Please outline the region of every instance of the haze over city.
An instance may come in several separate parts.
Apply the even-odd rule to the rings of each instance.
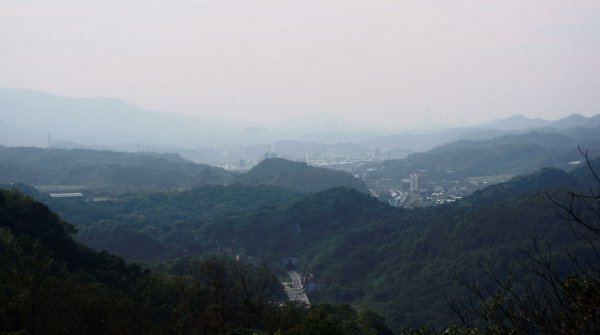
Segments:
[[[555,119],[574,113],[590,116],[600,111],[600,4],[596,1],[464,1],[249,1],[237,0],[215,1],[34,1],[4,1],[0,10],[0,87],[33,89],[71,97],[117,97],[148,110],[160,110],[203,117],[211,117],[266,123],[313,113],[329,113],[348,121],[392,125],[398,128],[430,123],[445,126],[471,124],[516,114]]]
[[[51,0],[0,0],[0,335],[209,334],[232,335],[502,335],[600,334],[600,0]]]

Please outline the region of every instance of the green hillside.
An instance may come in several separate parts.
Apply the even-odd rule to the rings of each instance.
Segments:
[[[325,190],[334,187],[347,186],[362,192],[368,192],[366,184],[362,181],[344,172],[337,171],[321,168],[311,167],[304,163],[296,162],[278,158],[264,160],[238,179],[241,183],[249,185],[269,185],[283,187],[305,192],[316,192]]]
[[[291,303],[282,304],[283,295],[282,286],[271,270],[263,264],[221,256],[188,261],[184,266],[178,266],[179,275],[153,273],[134,264],[128,265],[118,257],[96,252],[71,240],[69,233],[73,228],[62,221],[45,206],[15,191],[0,191],[0,334],[250,334],[335,334],[346,335],[375,334],[387,335],[392,334],[380,316],[367,311],[356,311],[347,306],[316,305],[309,308]]]
[[[554,167],[566,170],[573,168],[570,162],[581,161],[581,155],[577,148],[578,145],[590,150],[592,157],[600,152],[600,143],[595,136],[577,140],[560,134],[537,132],[531,132],[520,135],[506,135],[487,140],[474,141],[470,140],[463,140],[445,144],[434,148],[426,152],[412,154],[403,159],[385,161],[377,164],[371,164],[369,179],[388,178],[395,180],[400,180],[408,177],[413,171],[423,171],[423,176],[429,180],[457,180],[475,176],[487,176],[505,173],[516,175],[532,173],[544,167]]]
[[[112,201],[100,202],[91,202],[84,199],[54,199],[38,194],[38,198],[46,203],[70,222],[77,223],[79,232],[75,237],[80,241],[96,249],[109,251],[131,260],[157,261],[190,255],[196,255],[221,251],[219,244],[204,237],[199,233],[205,224],[224,216],[239,214],[253,209],[280,207],[301,199],[303,195],[298,192],[270,186],[245,186],[237,184],[232,186],[210,185],[181,192],[159,193],[127,197]]]
[[[263,185],[280,187],[308,193],[320,191],[333,187],[345,186],[352,187],[362,192],[367,192],[367,186],[360,180],[347,173],[321,168],[312,167],[305,164],[281,159],[268,159],[261,162],[247,173],[242,175],[219,168],[183,160],[178,154],[130,153],[82,149],[50,149],[0,146],[0,183],[21,183],[33,185],[47,191],[84,191],[95,194],[110,194],[185,189],[206,185],[227,185],[233,183],[248,185]]]
[[[175,188],[186,188],[209,184],[228,184],[235,174],[222,169],[186,161],[174,154],[123,153],[119,152],[78,149],[69,150],[61,149],[50,149],[15,147],[0,147],[0,183],[18,182],[60,190],[62,188],[69,190],[79,187],[99,191],[114,193],[126,191],[157,190]]]

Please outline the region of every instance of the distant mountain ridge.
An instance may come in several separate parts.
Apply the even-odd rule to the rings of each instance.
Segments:
[[[480,140],[489,139],[509,133],[506,131],[477,128],[452,128],[450,129],[442,130],[435,132],[421,134],[403,133],[394,134],[372,138],[364,141],[359,144],[369,148],[376,148],[386,150],[403,149],[411,151],[425,151],[445,143],[466,139],[473,140]]]
[[[290,139],[303,139],[308,141],[316,139],[330,139],[326,143],[345,142],[358,138],[372,137],[379,129],[373,127],[369,128],[360,123],[352,124],[327,113],[316,113],[303,115],[286,121],[262,125],[218,118],[204,118],[159,111],[146,110],[117,98],[101,97],[68,97],[35,90],[4,88],[0,87],[0,144],[15,146],[49,146],[49,141],[78,143],[84,146],[95,146],[100,145],[110,148],[134,147],[137,143],[149,147],[171,147],[192,148],[199,145],[260,144]]]
[[[598,138],[600,133],[600,114],[591,117],[587,117],[577,114],[573,114],[559,120],[551,121],[538,118],[531,119],[521,115],[516,115],[506,119],[498,119],[474,127],[452,128],[422,134],[416,133],[399,133],[371,138],[360,142],[361,145],[372,149],[376,148],[384,150],[395,150],[402,149],[414,152],[425,151],[444,144],[462,140],[490,140],[498,137],[510,135],[521,135],[534,131],[560,134],[575,139],[583,139]]]
[[[442,144],[463,139],[477,140],[536,129],[548,132],[560,132],[572,128],[580,128],[584,131],[600,127],[600,115],[590,117],[574,114],[555,121],[533,119],[518,115],[505,119],[499,119],[473,127],[441,129],[423,133],[394,132],[390,123],[390,128],[347,122],[327,113],[307,114],[290,120],[268,125],[254,125],[222,119],[201,118],[165,112],[146,110],[117,98],[89,97],[66,97],[35,90],[0,88],[0,145],[16,146],[101,148],[112,150],[139,151],[140,146],[147,150],[166,152],[179,152],[187,158],[199,162],[220,166],[223,161],[230,163],[242,159],[254,163],[263,155],[267,146],[279,147],[283,157],[296,159],[312,154],[317,150],[322,153],[332,147],[335,151],[344,153],[349,151],[360,154],[377,149],[398,153],[425,151]],[[353,147],[340,147],[341,143],[352,143]],[[242,157],[231,157],[239,153],[248,153]]]
[[[247,173],[243,175],[212,166],[190,162],[175,154],[137,153],[128,153],[103,150],[77,149],[46,149],[26,147],[0,147],[0,183],[21,183],[61,188],[82,186],[92,189],[117,192],[128,190],[159,190],[196,187],[204,185],[227,185],[233,183],[248,185],[265,185],[287,188],[302,192],[314,192],[333,187],[345,186],[354,188],[362,192],[367,192],[366,184],[348,173],[309,166],[307,164],[280,159],[268,159],[261,162]]]
[[[510,134],[484,140],[461,140],[438,146],[426,152],[413,153],[402,159],[389,160],[379,163],[373,163],[369,178],[389,178],[397,180],[408,177],[411,172],[422,170],[427,170],[424,175],[434,180],[453,180],[475,176],[482,176],[506,173],[515,175],[531,173],[543,167],[555,167],[568,170],[573,167],[570,162],[581,160],[581,155],[578,150],[578,146],[590,151],[592,156],[600,154],[600,138],[593,132],[586,134],[581,132],[581,138],[577,139],[554,132],[531,131],[523,134]],[[586,128],[595,130],[597,128]]]
[[[113,192],[118,192],[126,190],[151,190],[175,188],[184,188],[209,184],[226,184],[230,182],[235,174],[220,168],[190,162],[175,154],[129,153],[81,149],[46,149],[26,147],[0,147],[0,182],[7,183],[23,183],[35,185],[49,185],[56,188],[81,186]]]
[[[589,117],[574,113],[560,119],[552,121],[539,118],[531,118],[521,115],[514,115],[508,118],[502,119],[498,119],[482,124],[481,127],[486,128],[490,128],[500,130],[522,130],[548,127],[553,128],[585,127],[589,128],[600,127],[600,114]]]
[[[44,146],[48,145],[48,134],[55,140],[64,140],[87,144],[109,144],[130,143],[186,145],[199,141],[210,143],[217,137],[230,136],[241,128],[233,122],[213,119],[205,119],[158,111],[149,111],[116,98],[94,97],[65,97],[34,90],[0,88],[0,143],[7,145],[27,145]]]

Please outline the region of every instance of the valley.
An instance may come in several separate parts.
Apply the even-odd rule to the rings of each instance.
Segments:
[[[157,157],[136,154],[56,149],[35,149],[3,148],[5,175],[19,182],[4,183],[4,188],[16,188],[43,202],[77,228],[76,240],[98,250],[106,250],[130,261],[141,262],[152,268],[179,267],[178,263],[217,254],[254,259],[272,266],[281,278],[292,276],[291,287],[285,288],[288,299],[313,304],[345,304],[370,309],[382,315],[393,328],[426,326],[438,328],[450,324],[444,294],[456,297],[466,294],[456,278],[464,276],[483,276],[477,264],[482,258],[491,257],[499,264],[499,271],[516,271],[511,261],[516,251],[530,246],[531,239],[571,249],[578,245],[575,237],[570,238],[569,228],[550,209],[552,205],[540,192],[549,192],[557,199],[562,199],[570,189],[580,189],[595,182],[585,173],[589,168],[583,164],[568,164],[583,157],[578,150],[545,147],[528,143],[525,135],[514,144],[485,141],[458,142],[396,160],[372,161],[354,166],[355,176],[347,172],[321,168],[277,158],[267,159],[245,173],[227,171],[183,161],[175,156]],[[63,174],[63,186],[46,182],[59,175],[49,170],[26,174],[33,166],[24,169],[34,156],[36,160],[53,160],[58,172],[84,167],[92,171],[101,167],[123,171],[121,160],[133,168],[139,181],[149,176],[149,183],[133,183],[128,187],[109,178],[110,174],[92,174],[77,176],[78,187],[70,186],[72,173]],[[323,284],[308,292],[306,282],[280,265],[282,255],[299,255],[298,269],[305,274],[315,274]],[[199,175],[203,178],[193,186],[186,181]],[[158,183],[152,178],[162,174],[169,177]],[[141,158],[144,169],[131,164]],[[514,154],[528,157],[527,164],[522,163],[525,158],[515,159]],[[157,171],[148,176],[145,171],[150,166]],[[40,181],[41,185],[33,187],[26,184]],[[529,134],[538,140],[539,133]],[[408,312],[417,309],[418,314]]]
[[[0,335],[600,335],[600,2],[592,0],[562,1],[517,0],[391,1],[340,0],[270,1],[227,0],[177,1],[155,0],[97,1],[2,1],[0,14]]]

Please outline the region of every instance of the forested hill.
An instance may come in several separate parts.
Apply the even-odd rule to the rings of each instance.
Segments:
[[[236,184],[228,186],[209,185],[182,192],[154,193],[123,198],[118,201],[92,202],[81,199],[53,199],[37,192],[36,196],[69,221],[77,224],[79,233],[74,237],[85,244],[99,250],[108,250],[129,260],[144,261],[168,260],[191,255],[198,255],[223,251],[218,243],[202,235],[202,229],[206,224],[225,216],[235,215],[258,209],[283,207],[300,200],[304,197],[303,193],[283,188],[268,186],[247,186]]]
[[[463,140],[442,145],[434,148],[427,152],[412,154],[403,159],[386,161],[372,166],[375,171],[371,172],[371,178],[381,178],[402,179],[415,171],[424,170],[424,177],[439,180],[455,180],[475,176],[486,176],[505,173],[515,175],[531,173],[543,167],[554,167],[567,170],[574,166],[568,163],[576,161],[581,161],[582,157],[577,149],[578,145],[585,149],[589,149],[592,156],[600,154],[600,140],[594,135],[590,134],[586,139],[576,139],[560,134],[537,132],[531,132],[526,134],[501,136],[493,139],[476,141]]]
[[[186,264],[178,264],[177,270],[186,276],[152,272],[134,264],[129,266],[119,257],[93,251],[71,240],[69,234],[71,227],[62,221],[45,206],[15,191],[0,191],[0,334],[97,334],[162,334],[185,335],[198,334],[199,330],[207,334],[336,334],[351,335],[372,334],[393,335],[380,316],[368,311],[357,312],[348,306],[315,305],[309,308],[292,303],[285,303],[282,285],[269,267],[259,263],[219,256],[203,259],[187,260]]]
[[[158,308],[151,311],[142,301],[152,301],[158,292],[150,293],[144,298],[138,294],[150,277],[147,272],[137,265],[128,265],[118,257],[94,251],[73,241],[69,235],[73,227],[62,221],[44,205],[16,192],[0,190],[0,302],[0,333],[45,334],[77,333],[88,334],[92,328],[96,334],[119,333],[124,334],[135,328],[150,330],[150,313],[160,312]]]
[[[0,147],[0,183],[21,183],[38,186],[46,190],[63,191],[88,190],[98,193],[119,193],[135,191],[156,191],[183,188],[187,189],[204,185],[225,185],[236,183],[247,185],[263,185],[281,187],[303,192],[314,192],[333,187],[346,186],[354,188],[362,192],[367,192],[367,187],[364,182],[344,172],[312,167],[305,164],[281,159],[269,159],[265,160],[243,175],[207,165],[193,163],[182,158],[177,154],[130,153],[82,149],[48,149],[25,147]]]
[[[37,185],[64,186],[69,190],[74,186],[81,186],[115,192],[126,190],[153,190],[204,185],[209,184],[228,184],[235,175],[225,170],[207,165],[197,164],[187,161],[175,154],[129,153],[80,149],[48,149],[24,147],[0,147],[0,182],[8,183],[15,182]]]
[[[313,192],[322,191],[334,187],[345,186],[350,187],[362,192],[369,192],[366,184],[361,180],[354,177],[348,173],[321,168],[308,166],[306,163],[296,162],[278,158],[273,158],[264,160],[238,179],[240,183],[248,185],[269,185],[293,189],[304,192]]]

